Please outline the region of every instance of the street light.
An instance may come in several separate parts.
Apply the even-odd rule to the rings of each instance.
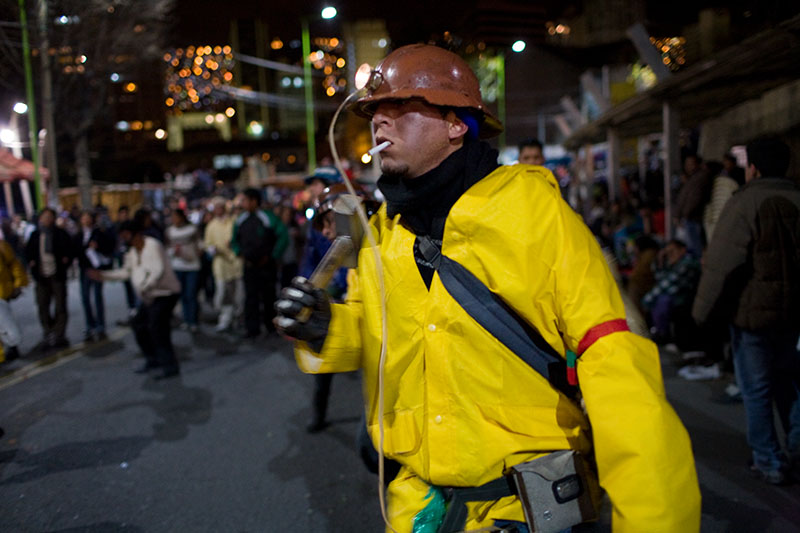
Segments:
[[[519,53],[523,51],[526,47],[526,42],[523,40],[518,40],[513,43],[511,48],[513,52]]]
[[[302,46],[304,78],[305,112],[306,124],[308,172],[310,173],[314,171],[316,166],[315,126],[314,121],[313,87],[311,77],[311,59],[309,23],[308,17],[301,17],[302,33]],[[337,13],[336,7],[326,6],[321,13],[321,18],[328,20],[334,18]]]
[[[19,139],[18,135],[16,131],[10,128],[4,128],[0,130],[0,142],[5,145],[12,146],[12,149],[17,150],[19,149],[18,143]]]
[[[13,113],[11,113],[8,127],[0,131],[0,142],[6,146],[10,147],[14,156],[21,159],[23,157],[22,150],[23,143],[21,141],[19,131],[19,116],[28,112],[28,106],[23,102],[16,102],[13,107]]]

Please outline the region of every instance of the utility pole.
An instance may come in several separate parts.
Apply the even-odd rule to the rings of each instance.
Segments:
[[[24,0],[19,0],[20,20],[22,32],[23,60],[25,76],[26,94],[28,107],[29,133],[30,146],[34,168],[35,195],[37,208],[43,206],[42,197],[41,180],[38,145],[38,128],[36,122],[34,90],[30,57],[30,50],[27,17]]]
[[[52,79],[49,50],[49,34],[47,25],[48,13],[48,0],[40,0],[39,8],[40,52],[42,75],[42,110],[44,126],[46,132],[45,143],[45,160],[50,176],[47,203],[52,206],[58,206],[59,181],[56,142],[56,135],[53,112]]]
[[[307,171],[309,174],[313,173],[316,167],[315,124],[312,79],[311,81],[310,39],[309,22],[307,17],[301,18],[302,32],[302,48],[303,58],[304,80],[305,112],[308,159],[307,163],[308,167]]]

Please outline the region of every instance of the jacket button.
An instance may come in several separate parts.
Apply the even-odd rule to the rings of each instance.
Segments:
[[[434,324],[429,324],[428,326],[428,330],[432,332],[436,330],[436,325]]]
[[[437,415],[434,419],[434,422],[437,424],[441,424],[442,420],[442,416],[441,415]]]

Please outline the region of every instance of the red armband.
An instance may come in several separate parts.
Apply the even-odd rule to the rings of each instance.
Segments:
[[[580,357],[585,351],[601,338],[610,334],[622,331],[630,331],[627,323],[625,319],[617,319],[602,323],[593,327],[587,331],[583,338],[578,345],[577,355]]]

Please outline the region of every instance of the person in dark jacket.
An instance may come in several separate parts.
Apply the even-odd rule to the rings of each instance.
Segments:
[[[87,274],[89,269],[98,269],[105,270],[111,268],[114,249],[114,238],[96,225],[96,215],[90,211],[84,211],[80,217],[80,230],[73,238],[74,251],[77,257],[80,273],[80,281],[81,295],[86,324],[83,341],[102,340],[106,338],[105,310],[103,294],[103,282],[90,279]]]
[[[753,452],[753,472],[769,483],[782,484],[792,460],[800,467],[800,404],[797,399],[800,386],[800,357],[796,348],[800,327],[800,186],[783,177],[788,169],[790,154],[788,147],[778,139],[761,139],[747,145],[746,185],[729,200],[720,216],[714,236],[706,252],[703,272],[691,315],[701,325],[717,319],[728,319],[731,323],[731,337],[734,367],[741,390],[747,418],[747,440]],[[776,404],[787,436],[788,457],[783,453],[773,422],[773,400]]]
[[[699,260],[702,254],[705,241],[702,222],[704,209],[709,199],[712,185],[712,179],[702,165],[702,161],[699,156],[693,154],[686,157],[684,164],[683,182],[678,194],[676,204],[676,213],[680,226],[685,232],[685,239],[690,253]]]
[[[67,291],[66,286],[67,270],[73,259],[72,243],[69,234],[64,230],[55,226],[56,212],[50,208],[44,208],[40,214],[38,228],[32,234],[26,246],[26,254],[31,272],[36,282],[36,297],[40,321],[44,332],[44,338],[39,347],[43,349],[67,347],[69,343],[64,336],[67,322]],[[51,304],[55,307],[55,315],[51,314]]]
[[[233,251],[244,260],[243,280],[245,289],[245,307],[244,312],[246,332],[245,338],[256,338],[260,332],[260,324],[263,323],[268,333],[274,331],[272,321],[275,315],[273,308],[276,294],[277,270],[277,262],[282,255],[288,243],[288,233],[285,226],[276,215],[270,211],[261,209],[261,193],[255,189],[246,189],[244,193],[244,211],[235,222],[231,244]]]

